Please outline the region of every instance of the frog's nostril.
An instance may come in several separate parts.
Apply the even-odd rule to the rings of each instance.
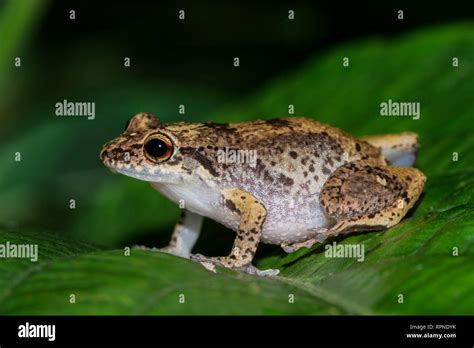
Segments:
[[[102,150],[100,154],[101,161],[102,160],[110,159],[114,157],[114,155],[112,151]]]

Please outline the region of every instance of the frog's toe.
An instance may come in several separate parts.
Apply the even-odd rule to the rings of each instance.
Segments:
[[[214,273],[216,273],[216,265],[224,267],[230,268],[229,266],[225,264],[222,260],[224,258],[220,257],[211,257],[205,256],[201,254],[191,254],[189,258],[194,261],[198,262],[205,268],[210,271]]]
[[[184,258],[189,258],[190,256],[189,252],[185,250],[178,248],[174,246],[168,246],[161,248],[151,247],[147,247],[143,245],[135,245],[131,248],[136,249],[137,249],[155,252],[161,252],[165,253]]]
[[[281,247],[286,253],[292,253],[299,249],[300,247],[295,246],[295,244],[282,244]]]
[[[288,253],[292,253],[304,247],[307,248],[308,248],[312,247],[315,243],[319,242],[319,240],[315,238],[312,238],[305,241],[297,243],[289,244],[282,244],[281,246],[284,251]]]
[[[142,245],[134,245],[133,244],[132,249],[137,249],[151,251],[157,251],[160,249],[153,247],[152,248]]]
[[[217,260],[213,260],[213,258],[204,256],[205,255],[197,254],[191,254],[189,258],[189,259],[193,261],[198,262],[205,268],[210,271],[214,273],[216,273],[216,268]]]
[[[218,258],[214,257],[210,257],[200,254],[196,253],[198,254],[192,254],[190,255],[190,259],[197,262],[211,262],[216,263]]]
[[[189,259],[190,258],[190,254],[187,250],[173,246],[168,246],[158,249],[158,251],[176,256]]]
[[[240,271],[248,274],[260,276],[265,277],[269,277],[276,276],[280,273],[278,269],[269,269],[261,270],[257,268],[251,264],[249,264],[249,265],[237,268],[236,269]]]

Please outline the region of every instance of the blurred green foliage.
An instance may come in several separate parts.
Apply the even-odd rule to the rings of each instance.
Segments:
[[[13,61],[13,57],[18,57],[21,50],[21,45],[26,39],[37,21],[41,18],[41,14],[45,6],[46,0],[22,0],[18,1],[6,1],[0,4],[0,78],[0,93],[5,93],[2,88],[7,88],[11,70],[8,66],[12,66]]]

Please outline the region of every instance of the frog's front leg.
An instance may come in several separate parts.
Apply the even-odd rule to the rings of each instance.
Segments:
[[[239,270],[251,274],[263,276],[272,276],[278,274],[279,271],[270,269],[266,270],[259,270],[251,264],[262,234],[262,227],[266,217],[266,209],[254,196],[247,192],[235,188],[233,189],[226,189],[222,190],[222,200],[230,214],[236,214],[240,220],[239,227],[231,252],[228,256],[222,257],[207,257],[199,254],[190,256],[191,258],[204,264],[220,265],[225,267]]]
[[[178,222],[175,226],[169,245],[159,250],[161,251],[185,258],[189,258],[191,254],[191,251],[195,244],[199,236],[201,229],[203,220],[202,216],[184,209]]]

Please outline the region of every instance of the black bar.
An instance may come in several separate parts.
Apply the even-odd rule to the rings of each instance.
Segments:
[[[276,343],[293,345],[310,343],[312,347],[316,343],[333,344],[365,344],[418,345],[430,346],[439,345],[460,346],[473,346],[474,338],[474,316],[316,316],[275,317],[239,316],[230,317],[218,316],[190,316],[184,317],[129,316],[0,316],[0,344],[1,348],[16,344],[26,345],[89,344],[129,344],[134,346],[144,344],[225,344],[223,337],[235,344],[244,344],[248,343],[261,344]],[[38,325],[55,324],[55,341],[50,341],[46,338],[19,338],[19,327],[27,323]],[[438,337],[410,338],[406,334],[449,334],[457,337]]]

